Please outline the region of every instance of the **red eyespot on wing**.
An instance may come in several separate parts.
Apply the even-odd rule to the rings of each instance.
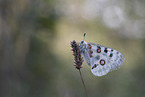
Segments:
[[[100,63],[102,66],[105,65],[105,60],[101,59],[100,62]]]
[[[91,56],[93,55],[89,54],[90,57],[93,57]]]
[[[89,43],[88,46],[91,46]]]
[[[98,48],[97,51],[99,54],[101,51],[101,49]]]
[[[90,51],[91,55],[93,52],[91,49]]]
[[[88,46],[90,50],[92,47],[89,43]]]

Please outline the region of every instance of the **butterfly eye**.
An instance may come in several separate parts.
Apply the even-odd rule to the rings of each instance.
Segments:
[[[84,41],[81,41],[81,43],[84,43]]]
[[[100,62],[100,63],[102,66],[105,65],[105,60],[101,59]]]
[[[101,49],[98,48],[97,51],[99,54],[101,51]]]

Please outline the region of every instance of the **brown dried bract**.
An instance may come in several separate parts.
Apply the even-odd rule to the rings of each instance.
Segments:
[[[83,57],[82,59],[79,47],[79,43],[78,45],[74,39],[71,43],[71,45],[74,57],[74,66],[78,69],[80,70],[82,67],[81,66],[83,62]]]

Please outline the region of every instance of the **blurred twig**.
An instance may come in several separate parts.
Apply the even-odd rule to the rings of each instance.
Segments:
[[[80,70],[82,67],[83,66],[81,66],[83,62],[83,57],[82,59],[79,47],[79,43],[78,45],[75,40],[71,42],[71,45],[74,57],[74,65],[79,71],[81,78],[85,91],[87,97],[89,97],[87,91],[83,78]]]
[[[82,75],[81,71],[79,69],[79,71],[81,78],[85,91],[87,97],[89,97],[88,94],[84,81]]]

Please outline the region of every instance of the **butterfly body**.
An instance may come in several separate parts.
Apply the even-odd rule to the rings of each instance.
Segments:
[[[81,41],[80,44],[80,50],[84,60],[85,60],[86,64],[90,66],[91,66],[91,72],[96,76],[101,76],[105,75],[109,72],[114,70],[118,70],[116,69],[120,68],[121,65],[124,61],[125,60],[122,54],[119,52],[113,49],[97,44],[93,43],[88,43],[84,41]]]

